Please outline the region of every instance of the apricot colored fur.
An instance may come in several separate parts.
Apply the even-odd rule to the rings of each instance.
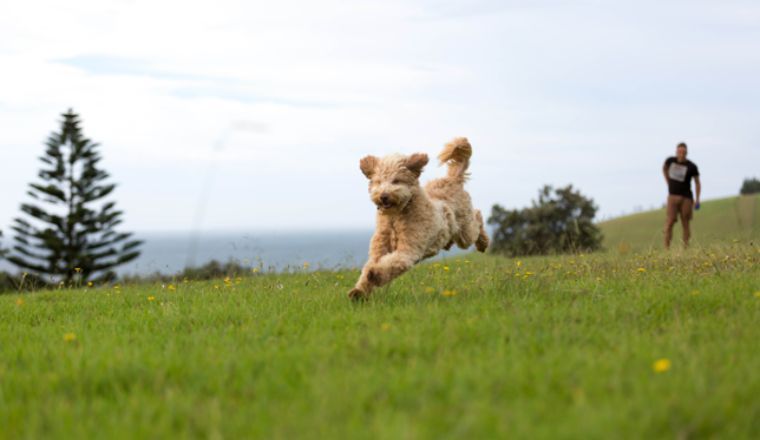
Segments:
[[[447,176],[427,183],[423,189],[420,185],[419,178],[423,168],[428,162],[428,154],[418,153],[407,156],[395,154],[384,157],[366,156],[360,160],[360,169],[370,181],[369,188],[370,198],[377,207],[376,229],[370,243],[369,257],[354,288],[348,294],[353,300],[367,297],[375,287],[383,286],[402,274],[422,259],[434,256],[442,249],[448,250],[455,244],[465,250],[474,244],[478,251],[484,252],[488,247],[489,239],[485,230],[481,211],[473,209],[470,196],[464,189],[472,148],[466,138],[459,137],[446,144],[439,156],[440,163],[448,165]]]

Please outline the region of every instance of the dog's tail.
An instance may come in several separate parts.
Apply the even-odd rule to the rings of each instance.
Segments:
[[[438,157],[440,161],[441,165],[448,164],[448,177],[460,183],[464,183],[469,176],[467,172],[469,165],[470,158],[472,155],[472,148],[466,137],[458,137],[446,144]]]

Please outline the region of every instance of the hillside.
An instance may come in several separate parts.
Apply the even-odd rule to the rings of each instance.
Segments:
[[[619,438],[758,438],[760,306],[760,255],[748,243],[695,247],[685,252],[618,255],[612,253],[515,259],[470,255],[419,265],[364,303],[352,303],[345,297],[359,271],[275,273],[255,273],[213,281],[86,286],[0,296],[0,439],[143,438],[360,438],[364,439]]]
[[[760,195],[750,195],[703,201],[700,211],[695,211],[692,227],[692,243],[705,245],[717,242],[730,242],[734,240],[744,241],[760,239]],[[665,218],[665,208],[639,213],[599,223],[604,235],[604,245],[607,249],[624,251],[628,250],[641,251],[662,246],[662,234]],[[681,236],[680,224],[675,226],[674,233],[674,244],[680,244]]]

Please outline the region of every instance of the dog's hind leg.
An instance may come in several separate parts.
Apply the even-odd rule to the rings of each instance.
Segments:
[[[477,238],[475,242],[476,249],[480,252],[485,252],[489,245],[490,240],[485,229],[483,218],[480,210],[475,210],[475,215],[477,223],[479,227],[479,233]]]

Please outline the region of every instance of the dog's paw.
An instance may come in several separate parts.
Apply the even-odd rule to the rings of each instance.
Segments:
[[[479,252],[484,253],[488,248],[490,239],[485,234],[481,234],[477,239],[475,244],[476,248]]]
[[[353,301],[359,301],[366,300],[368,296],[365,292],[359,289],[355,288],[348,293],[349,300],[350,299]]]
[[[367,280],[374,285],[379,285],[383,284],[384,278],[383,280],[383,275],[381,271],[377,269],[370,269],[367,273]]]

